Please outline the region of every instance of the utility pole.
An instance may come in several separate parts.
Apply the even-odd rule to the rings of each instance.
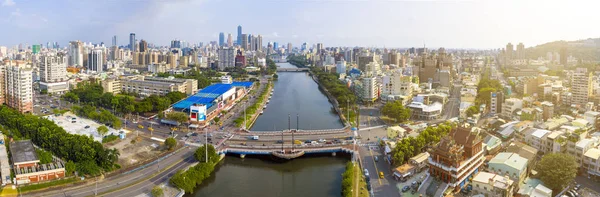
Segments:
[[[95,189],[94,196],[98,195],[97,194],[97,186],[98,180],[97,182],[97,177],[96,175],[95,182]]]
[[[349,103],[349,99],[347,99],[347,109],[348,113],[347,111],[348,117],[346,118],[348,121],[348,123],[351,127],[350,118],[350,112]]]

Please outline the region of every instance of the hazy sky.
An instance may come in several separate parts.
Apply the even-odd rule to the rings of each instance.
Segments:
[[[110,44],[112,35],[118,35],[118,45],[127,45],[129,32],[135,32],[138,38],[160,45],[167,45],[173,38],[195,43],[218,40],[218,32],[232,33],[235,40],[237,25],[242,25],[244,33],[264,35],[263,42],[276,41],[282,44],[290,42],[296,47],[304,41],[310,44],[321,42],[326,46],[410,47],[417,46],[456,48],[499,48],[510,42],[514,43],[523,42],[527,47],[555,40],[574,40],[600,36],[600,0],[582,1],[568,0],[560,1],[547,0],[541,1],[518,0],[514,1],[405,1],[383,0],[361,1],[325,0],[165,0],[0,0],[0,45],[15,45],[21,43],[44,43],[57,40],[63,46],[70,40]]]

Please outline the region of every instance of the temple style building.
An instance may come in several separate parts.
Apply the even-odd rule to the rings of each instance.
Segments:
[[[448,188],[453,188],[457,190],[465,186],[471,177],[478,172],[484,161],[484,153],[482,145],[482,140],[478,132],[472,132],[470,128],[458,127],[451,130],[449,134],[441,139],[439,143],[429,150],[431,156],[429,157],[428,162],[430,176],[440,180]]]

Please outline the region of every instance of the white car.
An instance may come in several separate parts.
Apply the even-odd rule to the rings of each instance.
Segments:
[[[327,141],[324,139],[319,139],[318,142],[319,142],[323,143]]]

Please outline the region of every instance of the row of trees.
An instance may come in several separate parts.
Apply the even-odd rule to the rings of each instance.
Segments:
[[[264,90],[256,99],[254,103],[246,108],[246,114],[245,118],[243,114],[241,115],[236,119],[235,118],[234,122],[238,128],[239,127],[243,124],[244,124],[244,120],[246,120],[246,128],[248,128],[251,123],[250,122],[252,116],[258,112],[263,102],[268,96],[270,92],[269,90],[272,85],[270,81],[266,86]]]
[[[99,111],[96,107],[89,105],[83,105],[82,107],[80,106],[73,106],[71,110],[79,116],[85,117],[96,121],[103,124],[109,125],[114,128],[118,129],[122,127],[122,123],[121,120],[112,113],[109,111],[105,109],[99,109]]]
[[[201,184],[206,178],[208,178],[213,171],[215,165],[219,162],[219,157],[212,145],[205,145],[197,149],[195,153],[195,157],[199,162],[198,164],[190,168],[186,171],[182,170],[178,171],[175,175],[170,178],[170,183],[178,188],[182,189],[186,192],[190,193],[193,192],[196,186]],[[207,158],[205,156],[208,148],[209,155],[208,162],[206,162]]]
[[[291,64],[298,67],[303,68],[301,67],[306,67],[308,63],[307,58],[306,60],[305,56],[303,56],[291,55],[287,57],[287,61]]]
[[[318,68],[311,67],[311,72],[317,77],[319,82],[336,100],[338,102],[339,106],[342,111],[344,116],[348,114],[348,111],[350,111],[350,117],[345,117],[351,121],[355,120],[357,115],[354,110],[351,110],[356,108],[356,103],[357,99],[353,92],[348,88],[346,84],[339,80],[339,76],[336,74],[324,71]],[[347,106],[347,101],[351,105]]]
[[[416,138],[412,137],[404,138],[397,143],[395,148],[392,151],[392,162],[395,167],[397,167],[403,164],[413,157],[417,155],[426,150],[426,148],[435,144],[439,142],[441,138],[449,133],[453,126],[447,124],[443,124],[436,127],[428,127],[419,134]]]
[[[100,142],[94,141],[92,137],[88,136],[70,134],[50,120],[31,115],[26,115],[5,106],[0,106],[0,123],[8,132],[8,136],[18,139],[31,139],[33,143],[45,150],[66,161],[70,161],[74,163],[79,174],[96,175],[104,171],[111,171],[119,166],[115,164],[120,154],[116,149],[105,149]]]
[[[277,67],[275,62],[269,58],[267,58],[266,61],[267,65],[266,74],[271,75],[275,74],[277,70]]]
[[[345,171],[342,175],[342,197],[352,197],[353,195],[352,190],[354,183],[355,177],[354,177],[356,173],[355,172],[356,168],[352,162],[347,162]]]
[[[395,101],[393,102],[388,102],[382,107],[381,112],[384,115],[390,118],[395,119],[396,122],[404,122],[410,119],[410,113],[411,115],[410,109],[404,107],[401,101]]]
[[[136,100],[136,95],[132,93],[115,95],[108,93],[103,93],[103,88],[100,84],[94,83],[81,83],[78,87],[63,95],[64,99],[71,102],[79,102],[95,106],[99,106],[107,109],[111,109],[113,113],[128,114],[135,113],[158,112],[167,109],[172,104],[179,101],[187,96],[185,93],[177,92],[178,91],[168,93],[163,97],[155,95],[150,96],[141,100]]]

